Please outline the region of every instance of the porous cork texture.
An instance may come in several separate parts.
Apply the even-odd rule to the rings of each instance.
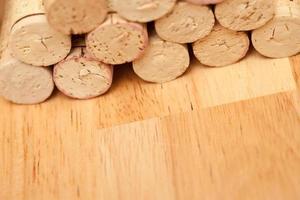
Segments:
[[[0,96],[9,101],[18,104],[36,104],[41,103],[48,99],[51,95],[54,89],[54,85],[52,77],[52,71],[47,67],[38,67],[30,65],[23,63],[12,57],[8,55],[8,57],[2,59],[0,67]]]
[[[247,31],[256,29],[264,25],[273,18],[274,14],[274,0],[225,0],[225,1],[215,6],[215,15],[220,24],[225,27],[233,30],[240,31]]]
[[[87,50],[90,54],[104,63],[115,65],[131,62],[141,56],[145,50],[148,44],[148,35],[147,31],[146,26],[138,23],[129,22],[116,14],[110,14],[107,19],[102,25],[92,32],[88,34],[86,40]]]
[[[300,5],[299,1],[294,1],[278,0],[276,4],[276,14],[274,18],[264,26],[252,32],[252,41],[253,45],[258,52],[263,55],[269,57],[274,58],[278,58],[287,57],[295,55],[300,52]]]
[[[107,15],[108,11],[108,5],[106,0],[45,0],[46,15],[50,24],[57,30],[65,34],[82,34],[87,33],[93,30],[101,24],[105,19]]]
[[[193,44],[193,50],[194,54],[199,61],[203,64],[207,66],[214,67],[221,67],[236,63],[244,57],[247,53],[249,48],[250,42],[248,36],[245,32],[238,32],[225,28],[218,24],[216,24],[212,31],[210,35],[203,39],[198,41]]]
[[[113,76],[113,66],[102,63],[90,57],[86,52],[85,47],[77,47],[72,50],[72,52],[67,58],[67,59],[61,62],[54,67],[53,77],[54,77],[55,84],[60,91],[64,94],[72,98],[81,99],[88,99],[96,97],[102,95],[108,91],[112,84]]]
[[[11,49],[14,56],[21,61],[27,64],[38,66],[49,66],[57,63],[62,60],[67,56],[70,51],[71,47],[71,40],[70,36],[65,35],[53,29],[48,23],[46,19],[45,15],[33,15],[24,18],[17,22],[12,28],[9,41],[9,46]]]
[[[26,17],[32,15],[41,14],[45,14],[44,4],[44,0],[6,0],[7,9],[11,10],[11,11],[8,16],[10,23],[12,23],[10,28],[11,28],[13,24]]]
[[[190,63],[190,59],[188,50],[186,45],[179,44],[165,41],[161,39],[156,35],[152,35],[150,39],[149,46],[146,51],[144,55],[139,59],[135,60],[133,63],[133,68],[135,73],[142,79],[148,82],[158,83],[162,83],[174,80],[184,74],[188,68]]]
[[[180,43],[191,43],[204,37],[208,35],[211,31],[214,25],[215,21],[214,15],[212,11],[208,6],[204,6],[192,4],[187,2],[178,2],[171,13],[168,14],[155,22],[155,29],[157,33],[162,39],[173,42]]]
[[[122,0],[111,0],[113,7],[114,10],[123,17],[129,20],[137,22],[141,22],[143,23],[153,21],[158,19],[162,17],[168,13],[171,12],[176,3],[176,0],[150,0],[152,1],[146,0],[132,0],[128,1]]]
[[[223,0],[184,0],[187,2],[199,5],[204,5],[215,4],[225,1]]]

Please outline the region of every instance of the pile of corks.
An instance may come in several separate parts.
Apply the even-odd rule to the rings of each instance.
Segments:
[[[64,94],[74,99],[88,99],[100,96],[106,93],[113,83],[114,66],[131,63],[134,71],[139,77],[147,82],[162,83],[174,80],[183,75],[189,67],[192,54],[206,67],[223,67],[237,62],[246,56],[251,43],[258,52],[264,56],[272,58],[279,58],[292,56],[300,53],[300,0],[198,0],[46,0],[6,0],[5,13],[1,34],[1,38],[3,42],[0,66],[0,95],[9,101],[19,104],[36,104],[47,100],[51,95],[55,87]],[[189,47],[193,50],[189,54]]]

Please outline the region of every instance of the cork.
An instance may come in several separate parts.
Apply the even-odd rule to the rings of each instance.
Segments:
[[[163,17],[155,22],[155,28],[157,33],[162,39],[173,42],[180,43],[191,43],[204,37],[208,35],[211,31],[214,25],[215,21],[214,15],[210,7],[206,6],[198,5],[182,1],[177,3],[172,12]]]
[[[46,19],[45,15],[32,15],[32,16],[24,18],[14,25],[11,31],[9,45],[12,51],[14,57],[25,63],[37,66],[49,66],[57,63],[62,60],[67,56],[70,51],[71,47],[71,41],[70,36],[64,35],[50,27]]]
[[[72,34],[84,34],[89,32],[93,30],[101,24],[105,19],[107,15],[108,11],[108,5],[106,0],[44,0],[47,18],[49,22],[54,28],[62,33],[69,35]]]
[[[225,0],[186,0],[186,2],[187,2],[199,5],[204,5],[215,4],[223,2]]]
[[[176,3],[176,0],[150,0],[152,1],[146,0],[132,0],[128,1],[122,0],[110,0],[113,1],[113,7],[115,11],[123,17],[131,21],[139,22],[144,23],[153,21],[158,19],[162,17],[168,13],[171,12]]]
[[[142,24],[127,21],[121,17],[114,13],[109,15],[107,19],[102,25],[92,32],[87,35],[86,43],[87,45],[87,50],[91,55],[99,60],[104,63],[115,65],[131,62],[141,56],[145,50],[148,44],[148,36],[146,26]]]
[[[239,32],[228,29],[224,27],[219,24],[216,24],[211,34],[203,39],[199,40],[192,45],[194,54],[199,61],[203,64],[207,66],[214,67],[221,67],[236,63],[244,57],[247,53],[249,49],[250,42],[247,33],[243,32]]]
[[[273,18],[275,9],[274,8],[274,0],[225,0],[225,1],[215,6],[215,15],[220,24],[225,27],[237,31],[248,31],[256,29],[264,25]]]
[[[36,104],[41,103],[47,100],[51,95],[54,89],[54,85],[52,77],[52,70],[48,67],[38,67],[23,63],[11,56],[8,48],[2,55],[0,66],[0,96],[7,100],[16,104],[26,104],[24,105],[32,104]]]
[[[171,81],[176,79],[185,73],[188,68],[190,63],[190,59],[188,50],[187,45],[170,42],[163,40],[154,33],[152,33],[150,39],[149,45],[142,57],[138,59],[133,62],[133,68],[135,73],[142,79],[148,82],[158,83],[162,83]]]
[[[252,41],[253,45],[258,52],[265,56],[273,58],[279,58],[291,56],[295,55],[300,52],[300,5],[299,1],[277,0],[275,6],[275,15],[274,19],[269,22],[264,26],[252,32]]]
[[[17,22],[24,18],[29,17],[32,15],[45,14],[44,4],[43,0],[6,0],[7,8],[10,11],[7,11],[9,16],[8,19],[10,22],[11,23],[10,28],[14,26]]]
[[[42,0],[14,0],[7,2],[8,6],[8,17],[10,33],[9,46],[14,57],[27,64],[38,66],[47,66],[52,65],[60,61],[66,57],[70,51],[71,47],[71,40],[70,36],[65,35],[53,29],[48,23],[46,18]]]
[[[55,84],[58,89],[64,94],[72,98],[79,99],[90,99],[105,94],[110,88],[112,84],[113,78],[113,68],[111,65],[105,64],[89,56],[83,43],[77,42],[74,46],[71,53],[66,59],[55,65],[53,75]]]

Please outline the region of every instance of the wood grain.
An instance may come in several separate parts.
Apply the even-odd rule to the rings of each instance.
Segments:
[[[162,85],[148,84],[138,79],[133,73],[130,66],[123,66],[116,69],[114,86],[108,94],[100,98],[86,101],[72,100],[57,93],[46,103],[33,106],[17,106],[0,99],[0,200],[64,200],[68,199],[89,200],[99,199],[112,200],[175,200],[222,199],[227,200],[250,199],[295,200],[300,199],[300,89],[300,55],[289,59],[269,60],[251,52],[247,59],[238,64],[225,68],[206,68],[195,62],[189,72],[176,81]]]
[[[1,100],[0,131],[0,163],[2,167],[0,171],[0,199],[25,199],[186,199],[299,199],[300,175],[300,139],[299,98],[297,90],[284,92],[278,89],[279,94],[241,101],[229,104],[206,108],[200,106],[191,108],[189,94],[181,92],[187,86],[182,84],[183,79],[187,79],[189,75],[173,83],[178,92],[171,90],[159,91],[155,86],[138,81],[128,69],[120,68],[117,74],[117,82],[110,94],[102,98],[89,101],[74,101],[57,94],[48,103],[26,107],[13,105]],[[290,60],[295,66],[293,75],[299,80],[299,56]],[[183,98],[177,100],[180,91]],[[191,94],[201,95],[194,90]],[[201,105],[195,98],[195,105]],[[123,95],[117,92],[123,89]],[[131,104],[138,102],[135,108]],[[123,104],[118,108],[118,102]]]
[[[3,18],[4,10],[4,3],[5,1],[4,0],[0,0],[0,26],[1,28]]]
[[[300,140],[299,133],[300,127],[299,114],[293,103],[293,93],[286,93],[207,109],[145,120],[104,129],[97,129],[84,112],[76,114],[68,118],[64,118],[60,115],[61,111],[55,109],[50,113],[40,107],[39,112],[33,113],[30,108],[25,110],[6,106],[5,112],[12,113],[8,116],[1,115],[1,162],[3,167],[1,171],[1,199],[221,199],[299,199],[300,162],[299,158]]]

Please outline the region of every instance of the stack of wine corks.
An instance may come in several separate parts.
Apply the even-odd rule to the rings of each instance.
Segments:
[[[252,41],[253,46],[258,52],[267,57],[278,58],[291,56],[300,52],[300,4],[298,0],[163,0],[14,0],[7,0],[6,8],[5,21],[1,31],[2,39],[5,43],[1,57],[0,76],[0,95],[12,102],[20,104],[34,104],[43,102],[50,97],[55,87],[65,95],[77,99],[89,99],[103,95],[108,91],[113,83],[114,66],[132,62],[133,69],[137,76],[147,82],[162,83],[174,80],[183,75],[190,65],[190,60],[193,55],[206,67],[223,67],[237,62],[246,56]]]

